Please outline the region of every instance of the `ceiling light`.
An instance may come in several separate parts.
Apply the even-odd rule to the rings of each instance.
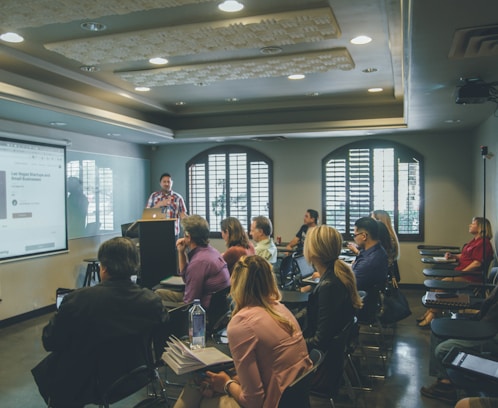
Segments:
[[[147,92],[151,90],[151,88],[143,86],[139,86],[135,87],[135,90],[139,92]]]
[[[459,119],[448,119],[443,122],[450,124],[454,124],[457,123],[455,124],[461,123],[461,120]]]
[[[106,28],[107,28],[105,24],[94,22],[85,22],[80,25],[80,26],[83,30],[95,32],[98,32],[106,30]]]
[[[320,95],[320,93],[318,92],[309,92],[311,93],[307,93],[306,96],[315,97]]]
[[[282,48],[275,46],[268,46],[260,49],[260,53],[264,55],[274,55],[278,54],[282,52]]]
[[[185,106],[187,103],[184,101],[179,101],[174,104],[177,106]]]
[[[54,121],[49,123],[51,126],[58,127],[62,127],[67,126],[67,123],[63,122]]]
[[[6,42],[13,43],[20,43],[24,41],[24,38],[18,34],[16,33],[10,32],[8,32],[0,35],[0,39]]]
[[[114,137],[119,137],[122,135],[119,133],[107,133],[107,136]]]
[[[232,98],[226,98],[226,101],[229,102],[237,102],[239,99],[235,97],[230,97]]]
[[[149,141],[146,143],[153,145],[155,145],[159,143],[156,141]]]
[[[368,92],[372,93],[376,93],[384,91],[383,90],[383,88],[377,87],[373,88],[369,88],[368,91]]]
[[[376,68],[370,67],[372,68],[367,68],[362,70],[363,73],[373,73],[378,71],[377,68]]]
[[[289,74],[288,79],[293,80],[297,80],[306,78],[305,77],[305,75],[301,74],[292,74],[294,75],[290,75]]]
[[[91,65],[89,66],[81,66],[80,69],[81,70],[85,72],[95,72],[100,71],[100,68],[96,66]]]
[[[361,35],[351,39],[350,43],[357,45],[361,45],[370,43],[372,40],[373,39],[369,37],[364,35]]]
[[[165,58],[160,57],[157,57],[149,59],[149,62],[152,64],[159,65],[163,65],[168,63],[168,60]]]
[[[219,4],[218,7],[221,11],[228,12],[236,12],[241,10],[245,7],[244,6],[243,4],[237,1],[233,0],[225,0],[224,2]]]

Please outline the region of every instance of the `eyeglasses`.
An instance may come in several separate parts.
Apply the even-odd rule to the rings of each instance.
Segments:
[[[358,233],[353,233],[353,236],[356,237],[359,235],[363,234],[367,235],[367,233],[365,232],[360,232]]]

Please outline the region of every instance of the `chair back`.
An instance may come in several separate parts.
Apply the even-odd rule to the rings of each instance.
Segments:
[[[230,311],[230,306],[229,302],[228,297],[230,290],[230,285],[228,287],[216,292],[212,293],[211,300],[209,306],[206,311],[206,331],[208,335],[209,335],[223,328],[222,326],[228,322]]]
[[[193,304],[192,301],[191,303],[180,305],[174,308],[168,309],[169,319],[165,322],[155,331],[153,337],[154,353],[155,361],[160,360],[168,339],[172,335],[180,339],[184,338],[188,336],[188,317],[189,311]]]
[[[121,400],[133,394],[147,385],[155,379],[155,369],[153,361],[152,348],[152,339],[150,335],[134,335],[128,337],[113,339],[98,347],[97,354],[97,359],[96,376],[98,400],[93,403],[102,405],[106,407],[113,403]]]
[[[313,363],[312,367],[297,378],[285,389],[279,402],[278,408],[287,408],[291,407],[308,408],[310,407],[309,397],[312,375],[322,363],[325,355],[319,350],[314,349],[308,354]]]
[[[363,300],[363,307],[358,312],[358,319],[359,323],[365,324],[369,324],[376,323],[378,315],[380,311],[381,305],[381,292],[385,290],[385,283],[375,285],[371,288],[365,291],[366,295]]]
[[[352,330],[356,323],[356,317],[353,317],[341,330],[337,335],[333,337],[325,354],[323,363],[318,369],[312,380],[311,391],[312,395],[331,397],[336,396],[343,382],[343,378],[346,355],[353,342],[352,334]]]

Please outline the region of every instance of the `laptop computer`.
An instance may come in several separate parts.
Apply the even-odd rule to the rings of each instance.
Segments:
[[[303,279],[312,275],[314,271],[314,269],[312,265],[308,263],[304,256],[298,256],[294,258],[294,259],[298,268],[299,268],[299,274],[300,274]]]
[[[152,220],[167,219],[166,214],[162,212],[162,208],[145,208],[143,211],[142,215],[141,220]]]

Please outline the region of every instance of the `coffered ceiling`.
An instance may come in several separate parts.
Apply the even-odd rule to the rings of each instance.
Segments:
[[[14,32],[24,37],[24,42],[12,43],[0,40],[0,130],[16,130],[20,123],[142,144],[238,140],[252,138],[292,138],[361,135],[396,132],[463,130],[472,128],[493,113],[496,107],[493,102],[465,106],[455,104],[456,87],[462,84],[459,78],[481,78],[486,82],[498,81],[498,2],[494,0],[416,0],[238,0],[246,6],[240,11],[229,14],[218,9],[219,0],[1,0],[0,33]],[[351,40],[360,35],[370,36],[372,42],[356,46]],[[167,58],[167,63],[153,64],[149,60],[155,57]],[[303,79],[288,79],[295,74],[305,75]],[[373,88],[381,88],[380,92],[368,92]]]

